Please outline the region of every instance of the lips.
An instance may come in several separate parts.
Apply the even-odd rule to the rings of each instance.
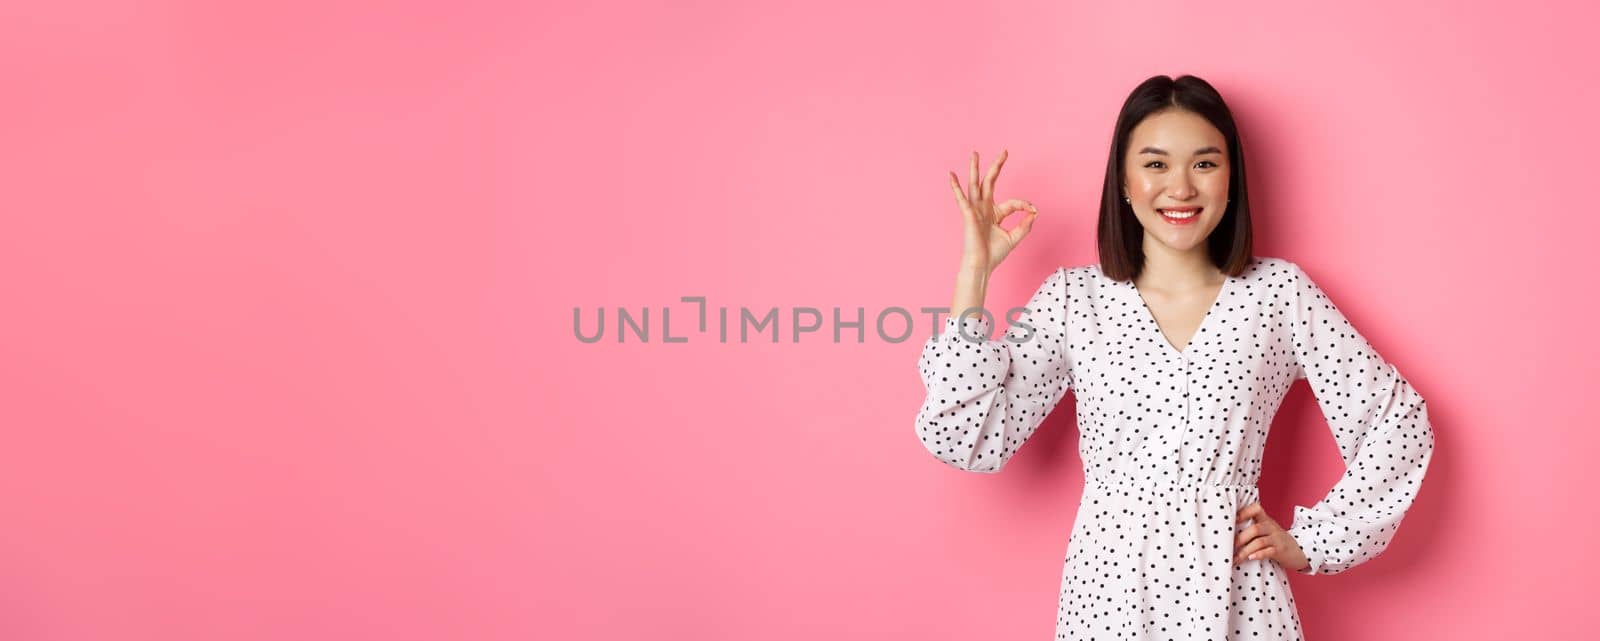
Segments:
[[[1162,208],[1157,210],[1163,217],[1172,220],[1181,220],[1190,219],[1196,216],[1201,211],[1201,207],[1177,207],[1173,208]]]

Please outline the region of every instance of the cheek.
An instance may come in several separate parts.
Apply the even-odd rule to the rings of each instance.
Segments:
[[[1222,172],[1217,172],[1208,175],[1200,182],[1206,191],[1215,194],[1222,194],[1227,191],[1229,184],[1229,176]]]
[[[1139,195],[1148,195],[1160,191],[1161,187],[1160,183],[1156,180],[1149,176],[1130,176],[1128,179],[1129,189],[1132,194]]]

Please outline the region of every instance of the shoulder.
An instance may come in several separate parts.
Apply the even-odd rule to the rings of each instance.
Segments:
[[[1080,265],[1068,265],[1060,267],[1058,271],[1068,280],[1081,280],[1091,278],[1100,273],[1099,264],[1082,264]]]
[[[1253,256],[1246,268],[1246,273],[1253,271],[1265,276],[1270,276],[1274,274],[1292,270],[1298,267],[1295,263],[1286,258],[1271,256]]]
[[[1059,278],[1063,281],[1063,286],[1071,293],[1083,294],[1096,291],[1112,281],[1105,275],[1098,263],[1088,263],[1084,264],[1063,266],[1058,269]]]
[[[1298,264],[1285,258],[1268,256],[1254,256],[1238,278],[1273,285],[1293,284],[1304,277],[1304,273]]]
[[[1060,271],[1064,277],[1070,281],[1075,281],[1089,283],[1108,279],[1097,262],[1074,265],[1061,266]]]
[[[1057,285],[1069,288],[1076,286],[1081,286],[1084,282],[1092,281],[1099,272],[1098,265],[1061,265],[1044,274],[1041,279],[1045,285]]]

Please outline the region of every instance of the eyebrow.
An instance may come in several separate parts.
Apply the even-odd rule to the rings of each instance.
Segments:
[[[1151,146],[1146,146],[1137,153],[1146,154],[1169,155],[1166,151],[1160,148]],[[1216,146],[1207,146],[1196,150],[1195,155],[1201,155],[1211,153],[1215,153],[1220,154],[1221,152]]]

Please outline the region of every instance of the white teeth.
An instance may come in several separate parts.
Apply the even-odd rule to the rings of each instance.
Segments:
[[[1163,215],[1171,218],[1180,219],[1186,219],[1194,216],[1198,214],[1199,210],[1184,212],[1176,212],[1169,210],[1160,210]]]

